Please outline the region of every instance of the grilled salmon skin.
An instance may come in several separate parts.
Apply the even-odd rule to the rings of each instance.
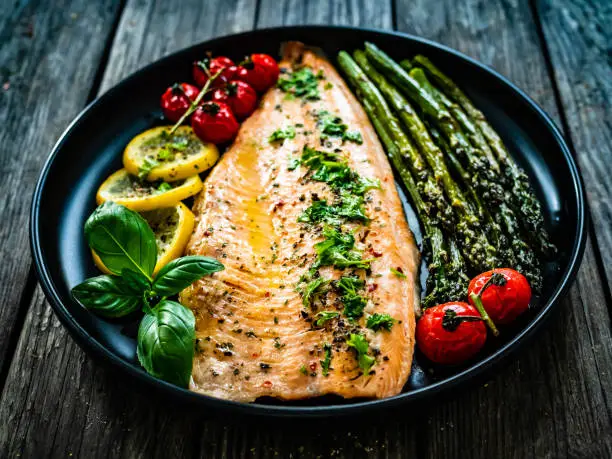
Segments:
[[[280,84],[263,95],[260,107],[241,127],[237,138],[208,176],[194,206],[196,225],[186,253],[216,257],[225,265],[225,270],[198,281],[181,293],[181,302],[193,310],[196,318],[196,349],[190,388],[200,393],[224,399],[248,402],[264,396],[288,400],[335,394],[345,397],[386,397],[399,393],[409,376],[413,354],[415,321],[414,306],[419,298],[417,279],[419,253],[407,224],[388,161],[366,114],[329,61],[295,41],[284,46]]]

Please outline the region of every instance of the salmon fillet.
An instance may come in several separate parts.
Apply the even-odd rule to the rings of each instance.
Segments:
[[[413,354],[415,321],[414,306],[419,301],[418,282],[419,253],[406,221],[390,167],[382,147],[363,109],[330,63],[298,42],[285,45],[281,78],[300,68],[310,68],[317,76],[318,100],[292,96],[277,87],[266,92],[257,111],[242,124],[237,138],[208,176],[194,206],[196,224],[186,254],[213,256],[225,264],[225,270],[198,281],[181,293],[181,302],[192,309],[196,318],[196,348],[190,389],[213,397],[248,402],[266,396],[289,400],[335,394],[345,397],[385,397],[400,393],[409,376]],[[298,218],[315,200],[333,201],[337,196],[328,183],[313,180],[307,166],[294,164],[306,147],[337,153],[361,177],[380,181],[380,187],[365,192],[365,208],[369,222],[347,221],[340,224],[342,231],[355,235],[355,248],[371,261],[369,269],[338,269],[335,265],[319,267],[315,276],[333,280],[349,275],[366,282],[359,294],[368,299],[362,317],[352,321],[344,316],[342,295],[331,284],[307,306],[296,287],[311,279],[317,256],[315,245],[325,239],[321,229],[326,226],[298,222]],[[360,132],[363,143],[321,134],[321,110],[337,115],[350,130]],[[376,362],[364,372],[355,349],[346,345],[351,333],[363,336],[368,344],[367,355]],[[367,318],[376,313],[389,315],[395,320],[390,330],[366,328]],[[269,139],[274,130],[294,127],[295,136],[275,141]],[[335,318],[317,326],[317,311],[331,311]]]

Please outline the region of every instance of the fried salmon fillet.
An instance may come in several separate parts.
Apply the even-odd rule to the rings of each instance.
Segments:
[[[192,309],[196,318],[196,343],[191,390],[219,398],[248,402],[264,395],[288,400],[335,394],[345,397],[385,397],[400,393],[409,376],[413,354],[415,321],[414,306],[418,299],[418,250],[407,225],[388,160],[363,109],[330,63],[298,42],[285,45],[280,77],[287,83],[269,90],[263,97],[259,109],[241,126],[237,139],[210,173],[194,206],[197,223],[186,254],[213,256],[225,264],[225,270],[200,280],[181,293],[181,302]],[[362,204],[366,218],[354,218],[360,211],[342,214],[338,209],[347,207],[349,192],[340,188],[348,183],[337,181],[324,161],[306,162],[305,151],[349,166],[353,183],[379,183],[379,187],[362,192],[347,187]],[[342,261],[324,259],[330,231],[355,241],[347,258],[365,260],[341,267]],[[356,291],[342,290],[338,280],[348,276]],[[329,205],[323,217],[307,209],[324,205]]]

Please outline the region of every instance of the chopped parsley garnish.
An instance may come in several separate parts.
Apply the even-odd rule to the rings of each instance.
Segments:
[[[326,90],[329,90],[333,88],[333,84],[331,82],[327,82],[324,86],[325,91]]]
[[[357,131],[346,131],[342,136],[342,140],[347,141],[351,141],[360,145],[363,143],[363,139],[361,133]]]
[[[312,101],[321,99],[318,87],[318,82],[322,77],[315,75],[309,67],[303,67],[295,71],[294,71],[284,78],[280,78],[277,83],[278,88],[292,96]]]
[[[300,164],[300,160],[301,159],[297,158],[290,157],[287,169],[290,171],[292,171],[298,168]]]
[[[320,277],[307,283],[304,287],[300,287],[298,290],[302,296],[302,300],[303,306],[307,308],[311,306],[314,301],[323,293],[330,281],[327,279]]]
[[[364,143],[361,134],[357,131],[348,131],[348,125],[344,123],[341,118],[325,110],[322,110],[316,113],[317,121],[317,125],[321,132],[321,138],[325,139],[331,136],[340,138],[344,141],[351,141],[360,144]]]
[[[269,137],[268,140],[270,143],[286,139],[291,139],[295,138],[296,132],[294,126],[287,126],[287,127],[280,129],[275,130]]]
[[[367,354],[369,349],[369,345],[367,341],[363,335],[359,334],[350,334],[350,337],[346,340],[347,345],[355,350],[357,354],[357,358],[359,366],[362,370],[364,374],[368,374],[371,368],[375,362],[375,358]]]
[[[364,222],[368,221],[365,211],[364,200],[362,196],[349,194],[351,193],[342,192],[340,201],[335,205],[328,205],[326,200],[318,200],[313,202],[311,206],[306,209],[298,218],[298,222],[311,223],[319,223],[324,222],[333,225],[338,225],[342,223],[344,219],[349,220],[359,220]]]
[[[157,188],[159,192],[164,192],[168,191],[172,189],[172,185],[166,182],[162,182]]]
[[[353,320],[359,319],[363,314],[363,312],[367,304],[367,298],[359,294],[358,291],[363,288],[365,284],[363,280],[354,277],[342,276],[336,283],[337,288],[341,291],[341,301],[343,302],[344,306],[343,314],[350,319]]]
[[[398,269],[391,267],[390,270],[394,275],[400,278],[404,279],[408,278],[407,277],[403,272]]]
[[[139,168],[138,173],[138,178],[141,180],[145,180],[148,176],[149,174],[154,168],[159,166],[159,162],[155,160],[145,157],[142,163]]]
[[[332,348],[330,344],[329,343],[325,343],[323,347],[325,354],[324,360],[320,360],[320,363],[322,368],[322,372],[323,376],[328,377],[331,362],[332,352]]]
[[[335,311],[320,311],[314,316],[315,318],[315,325],[320,327],[324,326],[327,322],[334,319],[335,318],[339,317],[339,313]]]
[[[392,327],[396,320],[392,318],[389,314],[382,314],[376,313],[368,317],[366,327],[376,331],[383,329],[387,331],[390,331]]]
[[[349,233],[343,233],[338,229],[331,226],[326,226],[323,230],[323,235],[326,239],[314,245],[318,256],[314,267],[327,266],[331,265],[341,269],[350,267],[366,269],[370,267],[371,259],[363,260],[361,252],[354,249],[355,240],[353,235]]]
[[[302,375],[308,375],[308,370],[306,366],[302,364],[299,370]]]
[[[311,178],[314,180],[328,183],[333,190],[338,191],[345,191],[357,195],[363,195],[368,190],[380,187],[378,181],[361,177],[349,167],[346,161],[340,155],[333,153],[315,150],[305,145],[301,157],[301,164],[309,168],[312,172]]]

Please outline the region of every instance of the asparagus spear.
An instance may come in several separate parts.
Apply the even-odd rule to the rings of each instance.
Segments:
[[[437,181],[441,183],[458,216],[456,229],[463,243],[461,247],[468,259],[474,261],[474,269],[482,271],[497,266],[496,249],[489,243],[477,217],[463,195],[460,189],[450,175],[444,161],[444,156],[438,147],[432,140],[424,124],[404,96],[387,81],[385,77],[375,70],[368,60],[364,51],[354,51],[354,57],[358,64],[393,108],[409,131],[432,170]]]
[[[416,63],[424,68],[427,73],[442,90],[463,109],[479,128],[501,165],[506,176],[510,180],[513,205],[524,216],[522,222],[528,234],[532,235],[532,239],[540,252],[550,256],[556,252],[556,248],[550,241],[549,236],[544,227],[543,217],[540,204],[530,186],[527,176],[510,155],[498,134],[488,122],[482,112],[474,106],[471,101],[455,83],[424,56],[418,55],[413,59]]]
[[[465,273],[465,266],[456,245],[451,240],[450,251],[451,256],[449,264],[448,252],[445,248],[443,233],[437,225],[431,223],[427,214],[425,204],[422,199],[412,176],[402,159],[398,149],[372,105],[368,100],[364,99],[362,103],[376,130],[397,172],[409,193],[424,230],[424,244],[427,250],[429,261],[428,268],[429,274],[426,287],[427,294],[423,300],[423,306],[428,307],[450,301],[457,301],[465,296],[469,280]],[[447,267],[451,267],[447,274]]]
[[[423,199],[428,206],[427,211],[430,218],[434,219],[446,228],[453,229],[455,224],[455,217],[450,206],[446,200],[443,192],[434,180],[429,171],[426,164],[403,130],[398,120],[393,114],[384,99],[363,73],[359,67],[346,52],[341,51],[338,56],[338,62],[348,76],[355,84],[355,89],[358,97],[362,100],[368,99],[378,114],[384,117],[387,131],[399,150],[399,154],[403,157],[414,175],[420,191],[423,195]]]
[[[416,102],[424,113],[433,120],[447,138],[451,147],[461,159],[469,165],[469,170],[473,177],[473,184],[479,191],[482,196],[491,205],[495,205],[504,199],[503,189],[499,183],[499,179],[489,165],[488,159],[484,153],[478,149],[473,147],[457,122],[443,104],[438,101],[433,93],[413,78],[412,72],[423,72],[419,69],[413,69],[409,74],[397,63],[372,43],[366,43],[366,52],[369,58],[375,65],[409,97]]]
[[[515,268],[526,276],[535,291],[540,291],[542,284],[541,270],[537,259],[532,249],[521,237],[515,215],[505,202],[500,203],[497,211],[492,214],[483,206],[479,196],[470,184],[470,175],[463,167],[439,132],[435,127],[429,126],[430,133],[449,159],[449,163],[455,172],[461,179],[465,188],[471,190],[474,201],[484,212],[491,239],[497,241],[499,258],[508,266]],[[504,229],[503,234],[500,228]]]

